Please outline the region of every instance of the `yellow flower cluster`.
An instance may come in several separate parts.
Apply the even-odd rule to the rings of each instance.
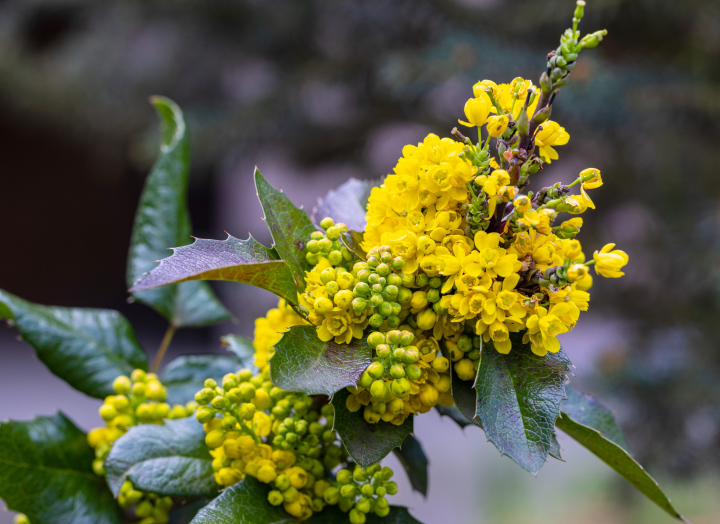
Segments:
[[[115,441],[127,432],[130,427],[140,424],[160,424],[166,419],[177,419],[189,417],[198,405],[194,402],[171,406],[165,402],[167,395],[166,389],[154,373],[147,373],[140,369],[135,369],[130,376],[119,376],[113,381],[113,388],[116,394],[106,397],[98,412],[107,425],[91,430],[87,436],[88,443],[95,451],[95,459],[92,466],[95,473],[99,475],[105,475],[104,463]],[[140,524],[163,524],[169,521],[169,512],[172,507],[172,499],[134,489],[131,481],[125,481],[118,497],[119,506],[126,508],[135,505],[135,515],[141,519]]]

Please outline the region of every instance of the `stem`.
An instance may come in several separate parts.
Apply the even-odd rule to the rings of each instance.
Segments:
[[[176,329],[175,325],[170,324],[163,338],[155,357],[151,368],[151,372],[156,373],[165,354],[170,344],[175,333]]]
[[[593,265],[597,262],[594,260],[586,262],[583,264],[587,266]]]

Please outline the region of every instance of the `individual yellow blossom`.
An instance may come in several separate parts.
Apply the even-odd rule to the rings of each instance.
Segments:
[[[531,209],[531,200],[525,195],[520,195],[514,199],[513,204],[516,211],[520,213],[524,213]]]
[[[476,98],[480,98],[486,95],[488,88],[494,97],[497,98],[499,91],[498,85],[494,82],[490,80],[484,80],[476,83],[473,87],[473,92]]]
[[[307,322],[301,317],[288,305],[284,299],[280,299],[277,308],[269,310],[266,317],[258,318],[255,323],[255,327],[253,345],[255,349],[255,365],[261,369],[266,366],[270,358],[274,353],[274,345],[282,338],[282,334],[287,331],[293,326],[307,324]]]
[[[600,170],[593,168],[587,168],[582,171],[579,175],[582,182],[582,187],[587,190],[596,188],[601,187],[603,183]]]
[[[458,122],[464,126],[471,127],[481,126],[485,124],[489,115],[491,104],[487,96],[483,93],[482,97],[469,99],[466,103],[464,109],[465,114],[468,121],[459,120]]]
[[[618,250],[613,250],[615,243],[608,243],[599,251],[595,251],[593,258],[595,261],[595,269],[598,274],[607,278],[619,278],[625,274],[620,270],[628,263],[629,257],[624,251]]]
[[[536,307],[536,313],[528,318],[526,324],[528,330],[525,336],[530,342],[532,352],[540,356],[544,356],[548,352],[558,352],[561,346],[556,337],[560,334],[567,332],[569,330],[557,315],[548,314],[548,310],[543,307]]]
[[[569,135],[564,128],[560,126],[557,122],[552,121],[548,121],[542,124],[541,129],[536,135],[535,143],[539,150],[538,154],[544,162],[549,163],[559,157],[553,146],[567,145],[569,139]]]
[[[495,115],[488,118],[487,123],[487,129],[488,133],[491,137],[496,138],[503,134],[509,122],[509,119],[507,115]]]

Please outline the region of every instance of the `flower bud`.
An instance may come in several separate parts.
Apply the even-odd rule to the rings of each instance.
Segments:
[[[331,217],[326,217],[321,220],[320,225],[324,230],[328,230],[330,228],[334,225],[334,221]]]
[[[386,338],[384,334],[376,331],[369,334],[367,338],[368,344],[373,348],[377,348],[380,344],[384,344],[386,342]]]
[[[271,490],[268,495],[268,501],[271,505],[276,506],[278,506],[284,502],[284,498],[281,492],[277,490]]]
[[[340,492],[337,488],[333,487],[329,487],[323,494],[323,498],[325,502],[331,505],[337,504],[341,498]]]
[[[392,381],[391,390],[394,395],[399,398],[405,398],[410,392],[411,388],[411,384],[407,378],[400,378]]]
[[[391,367],[390,371],[390,375],[394,378],[397,379],[402,378],[406,375],[405,369],[402,365],[398,364],[396,364]]]
[[[487,129],[488,133],[491,137],[496,138],[503,134],[507,127],[509,122],[508,116],[504,115],[495,115],[488,118],[487,123]]]
[[[333,302],[327,298],[321,297],[315,301],[314,306],[315,311],[319,314],[326,314],[333,310]]]
[[[384,369],[383,365],[378,362],[372,362],[368,367],[366,371],[373,379],[379,379],[383,375]]]
[[[372,384],[370,388],[370,393],[373,398],[377,400],[380,400],[384,398],[388,395],[389,391],[388,387],[383,380],[375,380]]]
[[[449,368],[449,361],[446,357],[438,356],[432,361],[431,365],[432,369],[439,373],[445,373]]]
[[[454,369],[458,377],[462,380],[471,380],[475,378],[475,371],[472,360],[467,358],[463,358],[454,364]]]
[[[422,375],[422,371],[418,366],[414,364],[409,364],[411,365],[406,366],[405,371],[407,377],[411,380],[415,380],[419,379]]]
[[[352,292],[348,290],[340,290],[334,297],[334,301],[337,306],[343,309],[349,309],[354,299]]]
[[[433,328],[436,322],[437,318],[437,314],[432,310],[426,309],[428,310],[421,311],[417,316],[417,321],[418,327],[424,331],[429,330]]]
[[[126,376],[118,376],[113,382],[113,389],[117,395],[127,395],[130,393],[132,385],[130,379]]]
[[[391,349],[389,345],[385,344],[381,344],[376,347],[376,352],[379,357],[384,359],[388,357],[391,353]]]
[[[420,310],[426,307],[428,303],[427,297],[427,293],[424,291],[415,291],[412,295],[410,302],[411,306],[414,310]]]

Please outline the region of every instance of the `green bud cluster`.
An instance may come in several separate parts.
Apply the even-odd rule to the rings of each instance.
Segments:
[[[469,380],[474,379],[480,363],[482,343],[482,336],[475,335],[475,329],[472,322],[466,322],[464,328],[464,332],[455,342],[448,340],[444,341],[448,357],[453,363],[456,374],[463,380]]]
[[[135,505],[135,516],[141,519],[137,524],[165,524],[169,522],[169,513],[173,506],[172,498],[168,497],[162,497],[156,494],[135,490],[131,481],[128,480],[123,483],[117,500],[120,507],[125,509]]]
[[[373,513],[381,518],[389,514],[389,504],[385,496],[397,494],[397,486],[395,482],[390,481],[393,475],[392,469],[376,464],[364,469],[357,465],[352,472],[348,469],[342,469],[337,473],[334,485],[326,489],[323,496],[326,503],[333,505],[337,504],[342,511],[349,512],[349,519],[352,524],[364,524],[366,520],[366,514]]]
[[[311,234],[311,237],[305,246],[305,257],[307,262],[312,265],[316,265],[321,257],[327,258],[333,266],[347,266],[357,257],[347,247],[343,245],[340,239],[343,233],[347,232],[347,228],[345,224],[341,223],[335,224],[332,218],[326,217],[320,222],[321,228],[325,231],[317,231]]]

